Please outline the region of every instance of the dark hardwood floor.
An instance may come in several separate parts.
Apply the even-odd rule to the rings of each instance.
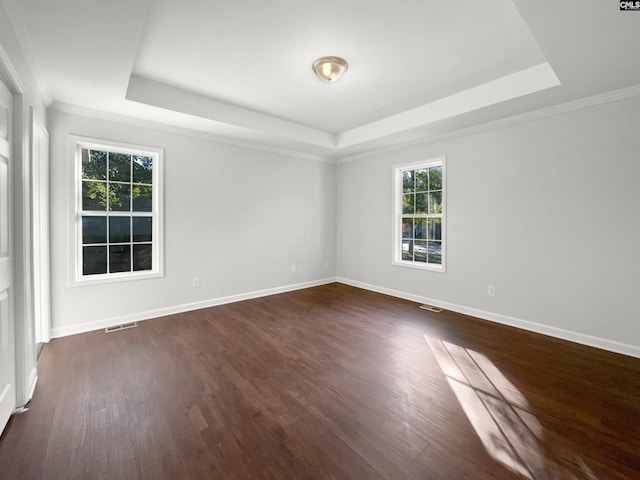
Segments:
[[[56,339],[44,347],[39,362],[39,382],[28,412],[13,417],[0,440],[0,479],[408,479],[640,479],[640,360],[590,348],[447,312],[436,314],[417,308],[417,304],[338,284],[324,286],[141,322],[138,328],[107,334],[101,331]]]

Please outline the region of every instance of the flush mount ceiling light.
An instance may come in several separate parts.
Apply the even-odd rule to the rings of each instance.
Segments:
[[[333,82],[339,79],[343,73],[347,70],[348,66],[347,62],[342,58],[333,56],[321,57],[313,63],[313,69],[320,79],[327,82]]]

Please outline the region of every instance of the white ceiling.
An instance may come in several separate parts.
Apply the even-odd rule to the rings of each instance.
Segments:
[[[2,0],[40,87],[58,108],[78,107],[181,127],[233,140],[326,157],[339,158],[500,119],[591,96],[640,85],[640,61],[634,51],[640,43],[640,12],[620,12],[615,0],[458,0],[451,2],[420,0],[369,1],[361,0],[225,0]],[[341,80],[333,84],[321,83],[310,68],[316,58],[328,55],[343,56],[351,65]]]

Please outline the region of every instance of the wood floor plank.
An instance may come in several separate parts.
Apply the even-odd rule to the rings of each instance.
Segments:
[[[640,478],[640,360],[506,327],[446,311],[438,314],[419,309],[417,304],[339,284],[323,286],[140,322],[138,327],[109,334],[100,331],[56,339],[44,347],[39,360],[39,382],[28,412],[13,417],[0,440],[0,479],[349,479],[377,480],[472,479],[582,479],[619,480]]]

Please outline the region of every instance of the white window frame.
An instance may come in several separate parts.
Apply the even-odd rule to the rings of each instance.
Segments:
[[[70,193],[72,197],[69,202],[70,208],[69,236],[70,242],[70,286],[81,286],[164,277],[164,271],[163,178],[164,150],[159,148],[80,136],[70,135],[68,149],[70,157],[71,185]],[[147,216],[151,213],[152,221],[152,269],[148,270],[87,275],[83,275],[82,228],[82,166],[81,151],[86,148],[128,154],[134,154],[153,158],[152,183],[152,212],[141,212],[141,216]],[[129,215],[133,212],[122,212],[123,216]]]
[[[446,212],[446,194],[447,190],[446,183],[446,156],[416,162],[393,166],[393,226],[392,230],[393,234],[392,243],[393,250],[392,257],[392,265],[437,272],[442,273],[446,273],[446,227],[447,223]],[[403,215],[402,211],[403,189],[403,172],[407,170],[413,170],[436,166],[442,166],[442,213],[437,215],[435,214],[426,214],[427,218],[432,217],[440,217],[442,220],[441,233],[441,265],[404,260],[402,258],[402,219]]]

